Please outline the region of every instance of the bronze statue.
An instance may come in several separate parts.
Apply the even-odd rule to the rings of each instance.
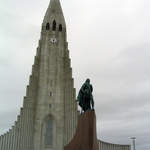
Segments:
[[[84,112],[88,110],[94,109],[94,102],[92,92],[93,92],[93,88],[91,84],[90,83],[90,79],[87,79],[86,81],[82,86],[77,97],[77,101],[79,102],[79,106],[81,107]],[[91,107],[92,104],[92,109]]]

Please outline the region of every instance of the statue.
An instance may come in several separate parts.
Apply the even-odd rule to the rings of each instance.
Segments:
[[[94,111],[94,102],[92,92],[93,92],[93,88],[91,84],[90,83],[90,79],[87,79],[86,81],[82,86],[77,97],[77,101],[79,102],[79,106],[81,107],[84,112],[88,110],[89,110],[93,109]],[[91,107],[92,104],[92,109]]]

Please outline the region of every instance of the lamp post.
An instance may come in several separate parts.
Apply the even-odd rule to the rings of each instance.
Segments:
[[[133,145],[133,150],[135,150],[135,143],[136,137],[131,137],[131,138]]]

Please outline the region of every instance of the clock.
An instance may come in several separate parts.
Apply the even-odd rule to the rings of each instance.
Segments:
[[[54,37],[50,39],[51,43],[53,43],[53,44],[57,42],[56,38]]]

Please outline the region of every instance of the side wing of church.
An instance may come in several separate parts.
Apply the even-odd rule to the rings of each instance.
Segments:
[[[78,113],[76,101],[76,92],[74,86],[74,81],[72,75],[71,61],[69,57],[69,53],[67,40],[66,29],[66,25],[61,6],[59,0],[51,0],[42,24],[41,35],[38,46],[37,51],[32,68],[32,73],[29,80],[29,85],[27,86],[26,95],[24,98],[23,106],[17,119],[17,120],[9,131],[3,135],[0,136],[0,150],[63,150],[65,145],[67,145],[73,137],[75,132],[78,120]],[[120,145],[110,144],[105,142],[99,141],[99,150],[130,150],[130,145]]]

